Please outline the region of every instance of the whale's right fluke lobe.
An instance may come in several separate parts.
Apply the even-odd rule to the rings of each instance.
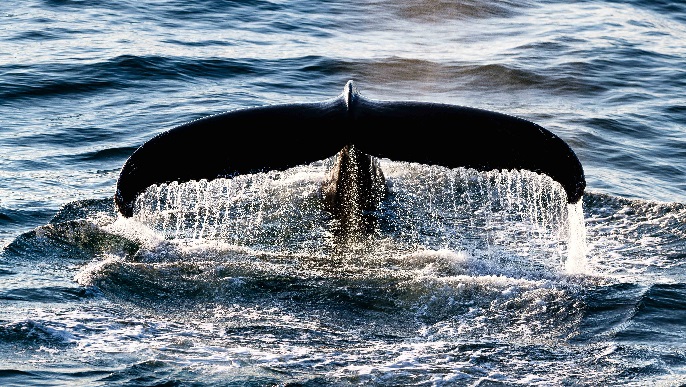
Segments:
[[[472,168],[482,171],[497,170],[527,170],[548,175],[564,187],[569,203],[576,203],[582,196],[586,186],[583,168],[574,151],[559,137],[535,123],[510,115],[474,108],[455,105],[397,101],[376,102],[360,99],[355,122],[364,122],[356,132],[354,143],[362,151],[378,157],[455,168],[459,167]]]
[[[342,94],[333,99],[312,103],[283,104],[236,110],[196,120],[162,133],[148,141],[133,153],[121,170],[115,200],[119,211],[125,216],[132,216],[135,198],[148,187],[155,184],[217,178],[266,170],[281,170],[330,157],[351,144],[359,151],[378,158],[440,165],[452,168],[461,167],[473,168],[481,171],[523,169],[549,175],[564,187],[569,203],[576,203],[582,196],[586,185],[582,166],[572,149],[560,138],[535,123],[509,115],[473,108],[446,104],[406,101],[382,101],[362,98],[351,81],[347,83]]]

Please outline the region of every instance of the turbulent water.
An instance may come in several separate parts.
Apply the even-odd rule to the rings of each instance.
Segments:
[[[661,1],[364,1],[129,1],[32,0],[0,3],[0,385],[245,386],[288,385],[471,386],[586,385],[681,386],[686,380],[686,3]],[[482,172],[379,159],[391,191],[378,211],[378,231],[366,239],[342,244],[331,235],[332,221],[323,209],[319,190],[333,159],[318,160],[284,171],[270,171],[224,179],[152,186],[138,198],[134,218],[119,217],[112,201],[120,168],[136,148],[158,133],[194,119],[234,109],[280,103],[321,101],[340,95],[347,80],[354,80],[362,95],[373,99],[430,101],[476,107],[526,118],[552,131],[568,143],[582,162],[588,185],[581,203],[568,206],[563,188],[547,177],[526,171]],[[273,131],[298,129],[239,127],[234,139],[257,152]],[[436,135],[436,142],[460,141],[459,133]],[[398,135],[424,136],[436,134],[399,131]]]

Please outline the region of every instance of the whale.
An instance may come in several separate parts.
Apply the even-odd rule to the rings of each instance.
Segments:
[[[323,180],[321,192],[323,207],[337,221],[343,233],[356,231],[367,232],[374,229],[374,211],[389,193],[386,182],[378,161],[383,158],[453,168],[471,168],[480,171],[503,170],[527,170],[549,176],[563,187],[569,204],[577,203],[582,197],[586,184],[582,165],[572,148],[558,136],[534,122],[508,114],[472,107],[451,104],[402,100],[380,100],[363,97],[354,81],[349,80],[339,95],[323,101],[284,103],[236,109],[194,120],[162,132],[151,138],[134,151],[121,168],[114,197],[116,208],[123,217],[133,217],[136,198],[149,187],[158,184],[225,178],[273,170],[284,170],[335,156],[335,162]]]

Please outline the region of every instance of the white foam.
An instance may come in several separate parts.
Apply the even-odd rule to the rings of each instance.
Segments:
[[[565,269],[568,274],[590,274],[587,258],[587,253],[588,249],[586,239],[586,229],[585,225],[582,199],[575,204],[567,204],[568,216],[568,228],[569,240],[568,255],[565,264]]]

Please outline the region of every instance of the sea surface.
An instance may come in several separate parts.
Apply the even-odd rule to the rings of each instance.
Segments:
[[[0,5],[0,386],[681,386],[686,384],[686,2],[650,0],[525,1],[496,0],[342,1],[262,0],[8,0]],[[152,187],[141,196],[135,217],[126,219],[117,214],[113,199],[120,170],[129,156],[151,137],[186,122],[230,110],[285,103],[321,101],[339,96],[350,79],[365,98],[449,103],[500,112],[530,120],[550,130],[571,146],[584,168],[588,188],[579,204],[569,206],[558,183],[529,171],[478,171],[380,159],[391,192],[383,204],[378,234],[345,246],[331,241],[330,220],[321,205],[320,188],[334,157],[286,170]],[[298,131],[289,127],[235,127],[231,140],[257,152],[275,130]],[[461,141],[459,133],[437,134],[399,130],[397,136],[435,136],[435,142]],[[322,127],[322,136],[337,136]]]

